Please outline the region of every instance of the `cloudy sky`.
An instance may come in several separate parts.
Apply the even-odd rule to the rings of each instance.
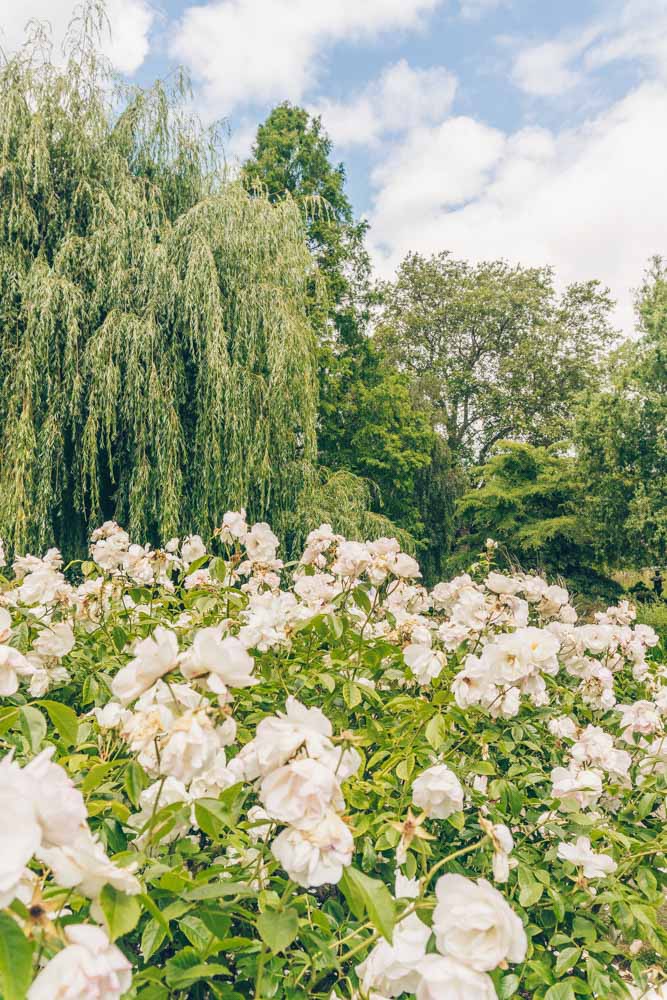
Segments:
[[[503,257],[526,264],[553,264],[563,282],[596,277],[609,285],[618,301],[618,323],[629,332],[632,327],[631,289],[638,285],[649,255],[667,252],[667,0],[199,0],[108,0],[113,35],[106,48],[119,71],[143,83],[181,64],[192,74],[199,112],[208,119],[223,117],[230,124],[229,156],[242,157],[250,147],[255,127],[275,103],[287,99],[319,112],[348,171],[349,191],[357,211],[370,219],[372,248],[378,271],[388,275],[410,248],[428,253],[443,249],[471,259]],[[60,37],[75,0],[0,0],[0,43],[6,51],[17,46],[28,17],[48,18]]]

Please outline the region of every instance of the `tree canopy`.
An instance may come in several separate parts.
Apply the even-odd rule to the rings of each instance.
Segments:
[[[115,95],[97,51],[95,9],[89,8],[71,39],[68,63],[62,70],[42,58],[42,36],[0,68],[0,449],[0,532],[11,544],[40,546],[56,539],[66,547],[84,540],[87,526],[114,515],[139,537],[165,537],[194,526],[211,531],[226,508],[247,504],[257,517],[271,512],[276,523],[294,504],[315,463],[317,386],[314,337],[306,316],[313,269],[299,209],[290,196],[273,203],[225,180],[215,138],[185,112],[179,94],[161,86]]]
[[[596,543],[600,557],[611,563],[639,566],[662,562],[667,558],[667,266],[657,257],[652,263],[636,299],[640,338],[625,343],[610,359],[606,383],[582,406],[577,423],[576,443],[587,486],[587,516],[596,533]]]
[[[378,334],[383,345],[399,367],[411,377],[415,390],[432,411],[434,422],[442,429],[453,455],[467,464],[485,460],[496,441],[513,438],[544,445],[561,439],[571,419],[575,397],[597,383],[597,358],[614,337],[608,316],[612,304],[608,293],[595,281],[572,285],[559,296],[551,268],[528,268],[495,261],[470,264],[444,252],[428,258],[410,253],[398,268],[396,280],[384,287],[384,306]]]

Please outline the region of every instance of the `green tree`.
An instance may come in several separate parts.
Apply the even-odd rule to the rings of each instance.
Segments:
[[[345,190],[344,165],[332,163],[332,145],[319,117],[311,117],[304,109],[284,103],[275,108],[259,128],[252,155],[244,167],[244,183],[250,191],[265,191],[274,203],[289,195],[300,206],[320,281],[313,280],[310,310],[319,342],[318,456],[321,465],[337,475],[332,485],[313,495],[314,510],[332,510],[330,496],[340,497],[340,482],[352,483],[340,473],[353,473],[365,480],[354,492],[354,509],[358,511],[365,497],[375,514],[384,517],[385,532],[401,528],[411,533],[430,574],[442,573],[450,542],[453,498],[449,454],[431,428],[430,416],[409,390],[409,380],[388,358],[369,335],[369,313],[374,300],[370,282],[370,262],[364,243],[367,224],[356,220]]]
[[[399,267],[395,281],[384,287],[384,307],[378,331],[381,342],[400,369],[410,376],[416,391],[433,413],[434,424],[442,429],[454,458],[468,464],[484,461],[497,441],[514,438],[545,445],[562,439],[570,423],[574,398],[597,384],[598,358],[613,336],[608,317],[612,303],[607,292],[596,281],[571,286],[558,296],[551,268],[527,268],[496,261],[472,265],[443,252],[428,259],[411,253]]]
[[[605,386],[582,405],[576,427],[576,443],[587,486],[586,517],[595,533],[598,552],[609,564],[639,567],[667,561],[667,265],[659,258],[654,258],[637,297],[639,340],[626,342],[610,359]]]
[[[306,315],[312,268],[300,212],[291,197],[274,204],[224,180],[216,140],[183,110],[182,93],[168,94],[161,85],[124,94],[120,112],[97,48],[101,14],[97,4],[88,5],[70,37],[71,53],[65,69],[40,61],[41,37],[0,68],[0,535],[16,546],[42,546],[55,540],[71,552],[82,545],[90,525],[115,515],[140,539],[164,537],[192,527],[210,532],[225,509],[246,503],[254,517],[269,515],[277,525],[295,506],[304,483],[314,476],[317,389],[315,343]]]
[[[503,441],[498,444],[480,471],[480,484],[463,495],[458,504],[458,512],[465,521],[468,533],[461,540],[460,553],[468,563],[485,545],[486,539],[490,537],[500,541],[502,554],[509,563],[517,563],[524,569],[562,575],[584,596],[599,594],[612,599],[619,588],[597,570],[593,534],[583,513],[585,485],[578,462],[572,451],[558,446],[535,446],[524,443]]]
[[[304,220],[309,248],[316,261],[321,282],[313,284],[311,292],[311,316],[322,341],[328,341],[327,330],[332,324],[337,338],[344,343],[357,343],[366,314],[370,284],[370,260],[364,244],[367,223],[355,220],[352,207],[345,191],[345,171],[343,163],[331,163],[332,145],[319,117],[312,116],[303,108],[284,102],[276,107],[259,127],[251,156],[243,167],[243,182],[249,191],[267,194],[271,202],[281,202],[288,193],[299,206]]]

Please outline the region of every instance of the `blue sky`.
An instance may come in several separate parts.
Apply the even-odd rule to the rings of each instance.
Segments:
[[[348,190],[358,213],[369,218],[371,248],[378,273],[388,276],[408,249],[429,253],[444,249],[471,260],[501,257],[526,264],[551,264],[562,282],[600,278],[618,299],[617,322],[626,331],[632,331],[632,288],[637,287],[650,254],[667,253],[667,200],[664,189],[667,109],[667,0],[198,0],[108,0],[113,35],[106,48],[119,71],[143,84],[181,64],[193,75],[196,108],[205,119],[224,118],[231,128],[227,154],[236,163],[247,153],[256,126],[274,104],[287,98],[320,113],[348,170]],[[19,44],[24,23],[29,16],[48,17],[61,37],[75,0],[23,0],[21,6],[0,0],[0,42],[9,50]]]

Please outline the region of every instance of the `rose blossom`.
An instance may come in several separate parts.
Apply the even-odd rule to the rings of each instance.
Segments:
[[[300,829],[289,827],[282,831],[271,844],[271,851],[291,879],[304,887],[316,887],[326,883],[335,884],[340,880],[344,868],[351,863],[354,845],[351,832],[341,818],[336,813],[329,811],[317,823],[306,829]]]
[[[308,758],[301,758],[275,770],[263,780],[260,791],[260,796],[263,806],[272,818],[302,828],[306,828],[321,820],[332,806],[339,811],[344,808],[344,802],[337,777],[330,769],[318,761]]]
[[[436,884],[437,903],[433,915],[433,929],[439,951],[446,956],[456,959],[479,972],[491,971],[505,961],[520,962],[525,958],[527,942],[523,924],[500,893],[488,881],[481,879],[475,882],[460,875],[450,873],[441,877]]]
[[[429,818],[444,819],[456,812],[462,811],[464,796],[462,786],[454,773],[444,764],[431,766],[417,777],[412,784],[412,798],[414,803],[425,811]]]
[[[131,965],[119,948],[110,942],[105,932],[99,927],[79,924],[66,927],[64,932],[69,944],[52,958],[39,974],[28,991],[28,1000],[117,1000],[131,987]]]
[[[577,838],[575,844],[569,844],[561,843],[558,848],[558,857],[569,862],[578,867],[582,867],[583,875],[587,878],[601,878],[611,874],[616,870],[617,864],[608,854],[592,852],[590,838],[582,836]]]
[[[430,954],[424,957],[419,965],[420,980],[416,992],[416,1000],[497,1000],[496,990],[490,977],[486,973],[475,970],[450,957]]]

